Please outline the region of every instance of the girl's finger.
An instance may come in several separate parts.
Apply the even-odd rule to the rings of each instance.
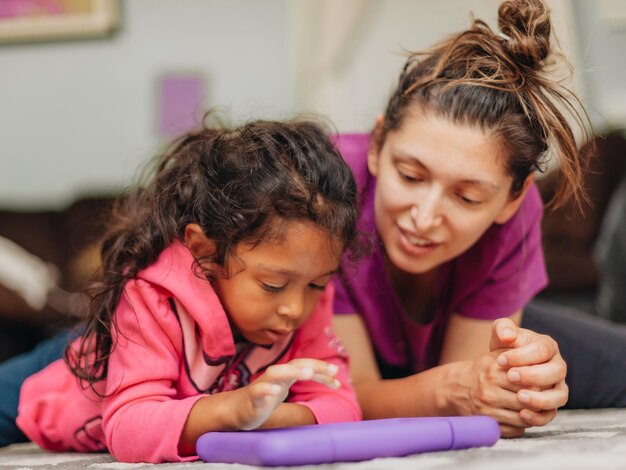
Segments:
[[[251,384],[249,389],[250,397],[253,402],[256,406],[262,405],[267,397],[275,397],[280,395],[284,391],[282,387],[276,383],[268,382],[256,381]]]
[[[567,369],[565,362],[560,360],[553,360],[546,363],[528,366],[523,366],[511,368],[507,372],[507,379],[512,383],[522,385],[528,387],[551,387],[556,384],[565,380]]]
[[[285,364],[273,365],[267,368],[265,372],[258,380],[277,383],[288,383],[289,386],[298,380],[309,380],[314,376],[315,372],[312,368],[304,366],[300,367],[289,363]]]
[[[568,387],[564,382],[560,382],[550,389],[540,391],[525,389],[520,390],[517,394],[518,399],[522,406],[525,408],[536,411],[546,411],[556,409],[563,406],[567,402],[568,396]]]
[[[341,382],[332,375],[326,374],[316,374],[310,379],[334,389],[337,389],[341,387]]]
[[[294,365],[300,367],[307,367],[312,369],[315,373],[322,374],[326,374],[334,376],[336,375],[339,369],[337,365],[327,362],[320,360],[308,358],[299,358],[291,361],[287,364]]]

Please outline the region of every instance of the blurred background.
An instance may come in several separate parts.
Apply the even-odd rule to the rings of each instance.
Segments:
[[[216,107],[233,123],[256,118],[284,119],[307,112],[327,116],[339,132],[367,132],[372,126],[377,113],[382,112],[408,51],[424,49],[443,36],[468,27],[471,13],[495,27],[499,0],[0,0],[0,238],[0,331],[6,332],[0,348],[0,359],[30,345],[63,323],[66,312],[81,312],[82,299],[72,295],[97,268],[97,239],[104,229],[112,195],[133,181],[140,164],[160,150],[166,141],[196,125],[206,109]],[[586,179],[593,204],[583,216],[570,207],[548,214],[544,223],[546,255],[552,283],[545,295],[590,312],[625,322],[621,312],[613,312],[616,292],[626,287],[623,270],[607,289],[602,257],[620,230],[618,221],[626,217],[615,196],[624,178],[626,100],[626,0],[548,0],[560,45],[574,67],[572,84],[592,117],[600,153]],[[541,189],[547,196],[553,188],[547,180]]]

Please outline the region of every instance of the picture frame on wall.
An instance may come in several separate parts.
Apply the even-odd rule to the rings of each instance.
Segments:
[[[119,0],[0,0],[0,44],[42,41],[52,41],[87,38],[104,37],[112,34],[119,27],[120,13]]]

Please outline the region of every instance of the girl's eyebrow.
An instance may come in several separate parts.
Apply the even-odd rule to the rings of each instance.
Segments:
[[[425,165],[421,161],[419,158],[413,155],[405,154],[399,154],[395,156],[394,155],[393,160],[397,162],[402,162],[414,165],[430,173],[431,173],[430,169]],[[493,192],[498,192],[501,187],[488,181],[477,179],[466,179],[460,181],[461,184],[481,187],[488,191]]]
[[[258,269],[270,272],[287,276],[292,277],[302,277],[301,273],[294,270],[288,270],[281,267],[265,264],[261,263],[256,266]],[[337,272],[338,268],[330,271],[324,274],[322,274],[317,278],[322,277],[329,276]]]

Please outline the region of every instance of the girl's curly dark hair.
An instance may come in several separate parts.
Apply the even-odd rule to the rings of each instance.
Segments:
[[[176,240],[183,240],[185,226],[195,222],[215,244],[215,252],[210,261],[222,269],[240,242],[257,243],[279,236],[285,222],[296,220],[311,221],[328,232],[330,238],[338,239],[345,249],[356,244],[356,184],[349,169],[330,141],[327,129],[320,124],[310,121],[277,122],[255,121],[234,129],[203,128],[181,137],[158,159],[155,172],[150,181],[122,199],[117,211],[115,228],[103,242],[101,279],[92,286],[92,301],[81,338],[77,344],[66,349],[65,359],[74,375],[91,386],[107,376],[108,357],[114,347],[112,331],[115,327],[115,311],[127,281],[136,277],[139,272],[155,262],[162,251]]]

